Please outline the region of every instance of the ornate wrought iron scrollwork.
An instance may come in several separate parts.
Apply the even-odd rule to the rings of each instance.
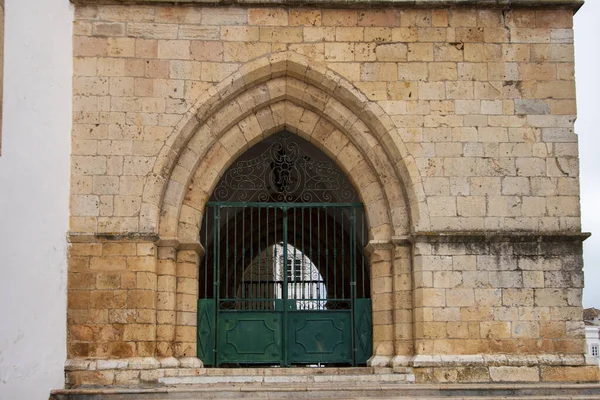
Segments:
[[[249,160],[239,160],[229,168],[215,189],[213,196],[214,201],[253,202],[322,202],[326,203],[335,202],[348,202],[357,200],[355,192],[343,174],[332,162],[316,159],[311,153],[311,144],[288,133],[283,133],[278,135],[275,141],[258,156]]]

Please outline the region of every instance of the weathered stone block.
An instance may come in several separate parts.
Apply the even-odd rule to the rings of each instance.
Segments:
[[[561,366],[540,366],[541,378],[542,382],[597,382],[600,378],[598,366],[579,366],[575,367]]]

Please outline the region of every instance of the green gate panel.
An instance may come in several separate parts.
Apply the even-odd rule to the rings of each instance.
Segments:
[[[291,311],[288,315],[288,353],[290,363],[308,364],[317,363],[352,363],[351,313],[347,311],[299,311],[295,312]]]
[[[354,306],[355,341],[356,353],[356,358],[355,362],[357,365],[366,364],[367,360],[372,356],[372,344],[373,340],[372,333],[372,310],[371,299],[364,299],[355,299]]]
[[[217,365],[233,363],[271,364],[275,363],[279,364],[283,358],[282,349],[282,314],[276,311],[260,312],[219,311],[218,329],[219,333],[217,341]]]
[[[204,365],[210,366],[214,365],[215,326],[215,313],[216,307],[214,299],[198,299],[197,328],[197,357],[203,361]]]
[[[310,195],[301,202],[290,201],[285,195],[279,202],[253,202],[209,201],[200,238],[206,252],[199,280],[200,295],[204,297],[198,301],[197,355],[207,366],[278,365],[282,366],[319,364],[364,365],[372,354],[372,315],[368,267],[363,251],[366,240],[366,225],[362,205],[358,203],[303,202],[315,194]],[[275,148],[278,159],[293,155],[293,151],[284,146]],[[256,161],[271,172],[274,160],[264,165],[262,157]],[[309,159],[303,159],[298,166],[304,168]],[[279,177],[285,184],[289,177]],[[240,191],[249,189],[242,184]]]

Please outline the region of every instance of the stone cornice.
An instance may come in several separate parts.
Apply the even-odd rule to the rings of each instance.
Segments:
[[[446,232],[442,231],[434,232],[417,232],[410,235],[413,242],[427,243],[476,242],[486,243],[495,242],[526,242],[530,243],[535,242],[582,242],[591,236],[591,233],[583,232],[545,232],[523,231],[450,231]]]
[[[88,5],[99,4],[119,4],[130,5],[134,4],[159,5],[187,5],[228,6],[234,5],[245,6],[318,6],[336,8],[387,7],[410,8],[428,8],[469,7],[485,8],[492,7],[511,8],[516,7],[539,8],[567,8],[578,10],[583,4],[584,0],[69,0],[75,4],[84,4]]]
[[[70,232],[66,235],[69,243],[93,243],[116,242],[151,242],[160,247],[172,247],[178,250],[192,250],[201,256],[204,254],[204,247],[198,242],[183,242],[174,237],[165,238],[161,238],[158,234],[152,233],[126,232],[122,233],[96,233]]]
[[[592,235],[587,232],[545,232],[522,231],[434,231],[430,232],[416,232],[406,236],[393,237],[388,240],[370,240],[366,247],[368,252],[374,249],[390,249],[396,246],[405,246],[415,243],[486,242],[577,242],[583,242]],[[179,250],[194,250],[199,254],[203,254],[204,250],[200,242],[182,242],[176,238],[161,238],[155,233],[90,233],[70,232],[66,235],[69,243],[110,242],[154,242],[160,247],[173,247]]]
[[[83,243],[106,242],[157,242],[159,239],[159,235],[152,233],[126,232],[122,233],[94,233],[72,232],[67,232],[67,239],[69,243]]]

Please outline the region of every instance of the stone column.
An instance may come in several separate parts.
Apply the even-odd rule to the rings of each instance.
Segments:
[[[373,356],[367,361],[368,365],[376,367],[389,366],[394,353],[394,343],[393,286],[393,271],[392,264],[393,248],[390,242],[382,242],[370,241],[367,246],[366,251],[370,259],[373,330]]]
[[[412,262],[411,258],[412,254],[411,245],[407,238],[395,238],[393,241],[393,283],[394,337],[394,357],[392,361],[392,365],[397,366],[407,366],[409,363],[414,352],[413,324],[413,319]]]
[[[174,345],[175,341],[176,313],[176,298],[177,278],[176,274],[177,266],[176,260],[177,252],[175,246],[166,246],[158,248],[157,274],[158,274],[157,297],[157,357],[172,357],[175,353]]]
[[[176,358],[185,357],[196,357],[197,351],[196,333],[197,331],[197,307],[198,293],[199,249],[183,249],[177,251],[177,257],[176,308],[175,353]]]

